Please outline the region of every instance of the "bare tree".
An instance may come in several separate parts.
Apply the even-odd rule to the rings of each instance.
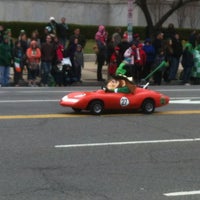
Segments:
[[[183,7],[177,10],[176,13],[178,25],[179,28],[183,28],[186,20],[187,18],[187,8],[188,7],[184,6]]]
[[[134,3],[138,6],[139,6],[143,13],[145,17],[147,23],[148,29],[150,36],[152,36],[155,31],[156,30],[160,29],[164,22],[176,11],[186,5],[193,2],[200,2],[200,0],[165,0],[161,0],[158,2],[162,1],[163,3],[166,2],[169,4],[168,8],[165,12],[160,15],[160,17],[157,21],[153,22],[153,19],[152,12],[150,12],[149,4],[153,2],[150,0],[135,0]]]
[[[187,14],[189,21],[189,23],[192,29],[196,29],[196,28],[199,24],[200,20],[198,16],[197,18],[198,15],[197,15],[199,11],[199,6],[197,4],[193,4],[192,6],[191,4],[191,7],[186,9]]]

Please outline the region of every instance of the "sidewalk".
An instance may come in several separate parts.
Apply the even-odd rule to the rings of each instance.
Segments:
[[[101,85],[105,82],[97,81],[97,63],[96,65],[95,61],[91,61],[89,62],[85,62],[85,65],[83,69],[82,70],[82,80],[83,82],[79,85],[90,86],[103,86]],[[108,66],[104,65],[102,71],[103,79],[107,80],[108,76],[107,78],[107,70]]]

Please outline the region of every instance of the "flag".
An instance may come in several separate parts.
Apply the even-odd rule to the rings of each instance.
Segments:
[[[16,72],[21,72],[20,61],[20,59],[15,57],[14,60],[14,65]]]

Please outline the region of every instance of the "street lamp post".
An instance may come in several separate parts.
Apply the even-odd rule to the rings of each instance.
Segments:
[[[128,39],[129,42],[132,41],[133,37],[133,32],[132,34],[133,30],[133,22],[132,24],[133,18],[133,0],[128,0],[128,17],[127,15],[128,20],[126,21],[128,21],[127,25]]]

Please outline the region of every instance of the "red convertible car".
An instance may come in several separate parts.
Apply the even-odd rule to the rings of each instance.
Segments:
[[[119,93],[107,92],[103,89],[94,91],[87,91],[73,92],[63,97],[60,101],[60,105],[66,107],[70,107],[76,112],[81,112],[81,110],[87,110],[96,115],[103,113],[103,111],[108,110],[139,110],[146,114],[153,113],[156,107],[160,107],[169,104],[169,97],[165,95],[158,92],[152,90],[139,87],[136,87],[135,93],[124,94],[126,93]]]

